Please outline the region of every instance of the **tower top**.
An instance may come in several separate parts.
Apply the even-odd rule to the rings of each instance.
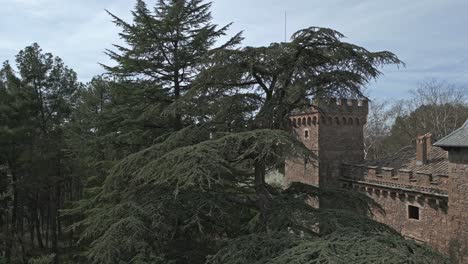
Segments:
[[[368,100],[364,99],[352,99],[329,97],[331,98],[327,98],[313,99],[311,107],[310,107],[304,111],[293,111],[290,116],[295,116],[299,115],[319,113],[330,114],[342,114],[351,115],[355,114],[360,115],[368,115]]]

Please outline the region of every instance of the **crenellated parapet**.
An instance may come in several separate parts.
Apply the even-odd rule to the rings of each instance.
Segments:
[[[403,169],[396,170],[395,168],[360,165],[342,164],[341,175],[342,179],[384,187],[393,188],[415,192],[419,192],[429,194],[441,195],[446,196],[448,189],[448,175],[438,175]]]
[[[351,99],[330,98],[326,99],[315,99],[312,106],[308,110],[299,112],[292,113],[289,117],[289,120],[292,127],[301,127],[321,125],[336,126],[361,126],[367,123],[368,105],[368,101],[361,99]]]
[[[368,100],[364,99],[354,99],[332,98],[328,98],[322,99],[314,99],[313,104],[315,106],[321,111],[325,113],[336,113],[366,115],[368,114]]]

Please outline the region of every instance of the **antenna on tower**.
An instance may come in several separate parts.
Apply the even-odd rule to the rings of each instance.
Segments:
[[[287,13],[285,10],[284,17],[284,42],[287,42]]]

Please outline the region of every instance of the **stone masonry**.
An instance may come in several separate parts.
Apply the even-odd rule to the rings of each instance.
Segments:
[[[306,161],[302,160],[287,160],[285,169],[287,182],[301,182],[317,186],[322,185],[336,185],[339,178],[339,165],[344,162],[361,164],[364,158],[363,133],[363,127],[367,120],[368,106],[367,101],[357,100],[345,100],[330,99],[326,100],[315,100],[313,105],[309,111],[291,114],[290,121],[294,132],[313,153],[312,159]]]
[[[433,146],[431,134],[420,135],[416,140],[416,147],[406,149],[403,153],[398,153],[392,161],[364,162],[363,128],[367,120],[368,101],[331,99],[315,101],[308,111],[292,113],[289,118],[293,132],[313,153],[311,160],[286,160],[285,174],[287,183],[301,182],[317,186],[339,187],[352,189],[365,193],[379,203],[386,213],[375,212],[375,219],[390,226],[408,238],[425,243],[444,253],[449,254],[460,263],[468,263],[468,137],[465,138],[464,130],[448,137],[455,137],[457,141],[449,146],[443,144],[448,140],[442,140]],[[468,121],[466,127],[468,133]]]

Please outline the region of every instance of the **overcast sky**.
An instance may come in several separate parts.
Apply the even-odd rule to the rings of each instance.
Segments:
[[[329,27],[337,30],[347,36],[347,41],[363,46],[371,51],[386,50],[394,52],[407,64],[406,68],[387,67],[383,69],[385,75],[369,85],[371,97],[384,98],[402,98],[406,96],[409,89],[416,87],[417,83],[426,78],[439,78],[461,85],[468,85],[468,0],[263,0],[215,0],[212,11],[215,23],[222,24],[234,22],[230,32],[244,31],[245,45],[256,46],[284,40],[284,12],[288,12],[287,30],[288,34],[309,26]],[[134,4],[132,0],[0,0],[0,61],[13,60],[18,51],[34,42],[38,42],[44,50],[60,57],[77,72],[81,81],[89,81],[93,76],[104,72],[97,62],[106,63],[110,62],[102,52],[107,48],[111,48],[111,43],[120,43],[118,36],[119,29],[112,24],[109,17],[105,12],[105,8],[128,21]],[[151,6],[155,0],[147,1]]]

